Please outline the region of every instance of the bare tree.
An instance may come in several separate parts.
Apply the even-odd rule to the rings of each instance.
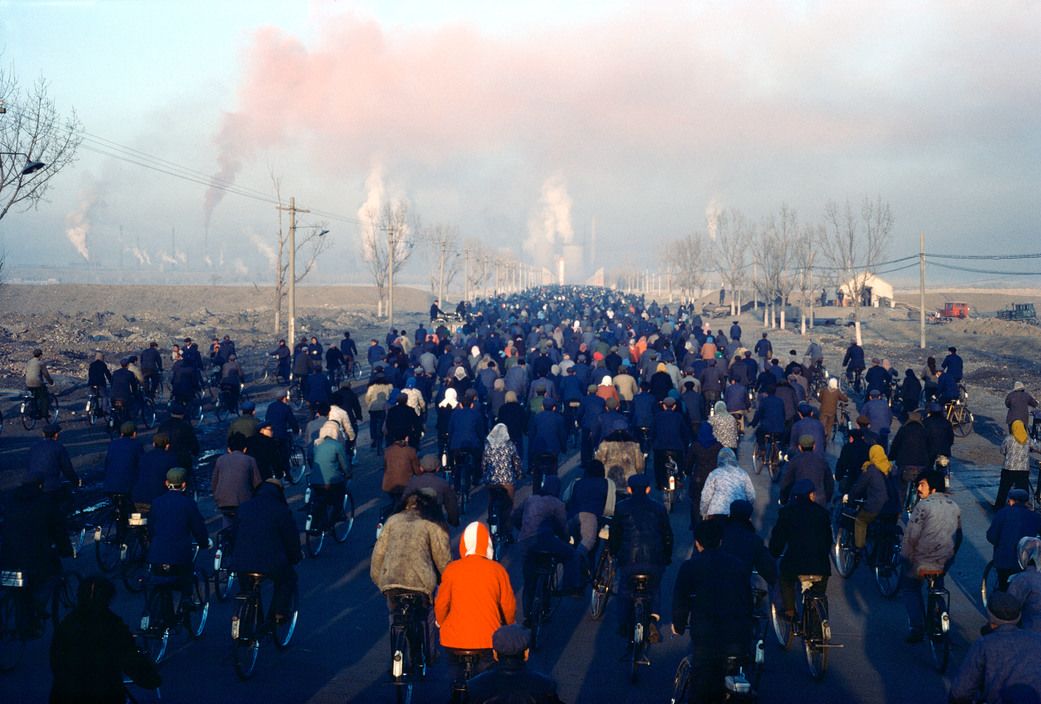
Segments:
[[[770,218],[764,222],[753,239],[753,258],[757,266],[758,280],[754,282],[765,301],[764,320],[764,327],[777,327],[779,317],[782,330],[785,325],[785,314],[784,307],[794,284],[790,270],[798,224],[796,212],[783,204],[778,216]]]
[[[49,96],[47,82],[41,78],[29,88],[22,91],[12,69],[0,69],[0,198],[0,221],[13,208],[24,210],[35,208],[48,191],[52,178],[75,161],[76,153],[82,139],[82,126],[73,110],[66,116],[60,115],[53,101]]]
[[[674,283],[680,290],[683,298],[688,301],[696,298],[700,298],[703,292],[707,276],[705,235],[700,232],[695,232],[666,244],[664,259],[670,273],[674,277]]]
[[[800,334],[806,336],[808,321],[811,328],[817,284],[815,265],[824,237],[824,227],[820,225],[807,225],[802,227],[794,244],[793,261],[796,279],[796,287],[800,293]]]
[[[438,224],[428,229],[423,233],[423,239],[431,251],[433,262],[437,262],[437,266],[432,266],[430,272],[430,285],[431,293],[435,295],[444,306],[445,291],[449,289],[453,281],[459,272],[458,229],[452,226]]]
[[[716,235],[713,251],[713,257],[716,269],[719,273],[730,293],[730,301],[731,315],[740,314],[740,301],[738,292],[745,280],[749,261],[752,230],[743,214],[733,208],[720,214],[716,223]]]
[[[471,300],[479,297],[488,277],[488,265],[490,261],[490,257],[485,248],[478,240],[467,240],[464,250],[465,282]]]
[[[363,255],[378,291],[378,309],[381,314],[384,309],[384,302],[388,303],[387,309],[389,314],[389,294],[390,277],[399,271],[411,256],[416,242],[416,234],[419,229],[417,221],[410,215],[406,202],[400,201],[386,202],[380,210],[372,210],[366,213],[366,222],[363,226],[362,239]]]
[[[892,235],[893,219],[888,202],[877,196],[874,201],[866,197],[863,202],[858,216],[848,200],[841,206],[832,200],[825,205],[825,222],[826,232],[823,244],[823,255],[838,272],[842,274],[844,281],[841,285],[852,302],[854,310],[854,327],[857,344],[862,344],[860,309],[865,288],[873,271],[883,259]]]
[[[274,332],[278,335],[281,331],[283,306],[287,295],[289,270],[288,256],[289,234],[283,225],[283,213],[285,209],[281,207],[277,210],[279,221],[276,239],[274,262],[275,285],[274,296]],[[328,232],[323,222],[317,225],[297,226],[296,243],[296,260],[303,263],[302,269],[298,263],[295,281],[298,285],[312,270],[319,256],[328,247],[330,240],[324,236]],[[276,177],[273,170],[269,172],[277,202],[282,203],[280,178]],[[293,345],[295,341],[289,340],[289,346]],[[301,237],[301,231],[306,232]]]

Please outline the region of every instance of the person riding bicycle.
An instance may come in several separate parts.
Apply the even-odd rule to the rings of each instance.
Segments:
[[[182,603],[191,600],[194,569],[193,540],[202,549],[208,547],[209,539],[205,521],[195,501],[187,492],[187,472],[182,468],[175,468],[168,471],[166,478],[167,490],[152,501],[148,522],[149,542],[147,559],[151,567],[153,578],[159,583],[168,583],[181,594]]]
[[[74,470],[69,453],[59,439],[62,428],[59,423],[48,423],[42,429],[43,437],[30,446],[26,463],[26,475],[41,475],[43,479],[43,491],[55,506],[60,507],[68,497],[68,491],[62,484],[63,477],[75,488],[82,486],[82,481]]]
[[[1003,462],[997,494],[994,506],[996,511],[1003,507],[1010,488],[1014,487],[1027,490],[1029,485],[1030,452],[1041,452],[1041,442],[1029,438],[1025,425],[1021,420],[1015,420],[1008,435],[1004,438],[1000,450],[1003,457]]]
[[[989,632],[973,642],[951,684],[949,701],[953,704],[973,704],[977,702],[1041,702],[1041,669],[1037,665],[1041,658],[1041,635],[1019,627],[1023,605],[1012,595],[999,592],[988,598],[987,610]]]
[[[32,356],[25,366],[25,382],[27,390],[33,394],[37,418],[47,418],[49,410],[49,394],[46,387],[55,384],[42,357],[43,353],[41,349],[37,348],[33,350]]]
[[[547,475],[538,489],[514,511],[512,522],[519,529],[517,544],[522,557],[524,586],[524,613],[528,614],[531,608],[536,578],[536,559],[539,552],[552,554],[564,569],[559,591],[566,594],[577,593],[579,578],[579,557],[568,543],[567,515],[565,506],[559,497],[561,486],[560,479],[554,475]]]
[[[824,456],[816,451],[816,442],[812,435],[804,434],[798,440],[798,451],[791,456],[780,481],[780,499],[782,503],[787,503],[789,495],[799,481],[806,479],[813,483],[816,502],[823,507],[829,505],[834,494],[834,480],[831,469]]]
[[[472,704],[563,704],[557,695],[556,683],[550,678],[527,667],[530,639],[530,631],[521,626],[514,624],[498,628],[492,636],[492,646],[495,665],[467,682],[467,701]]]
[[[779,560],[780,580],[779,584],[785,617],[794,621],[796,589],[802,576],[809,575],[823,577],[812,588],[815,593],[825,598],[828,578],[831,573],[829,554],[833,543],[830,517],[827,509],[823,508],[816,499],[813,482],[807,479],[800,479],[792,488],[790,499],[779,511],[777,520],[771,532],[769,543],[769,551]]]
[[[109,386],[111,382],[112,375],[104,359],[104,353],[99,351],[95,355],[95,360],[88,366],[88,386],[95,390],[101,403],[107,403]]]
[[[501,423],[497,423],[488,434],[485,443],[482,461],[483,473],[481,483],[487,485],[489,494],[488,524],[492,525],[494,515],[500,519],[498,529],[509,532],[509,518],[512,514],[515,485],[521,480],[522,468],[521,461],[514,444],[510,439],[507,427]]]
[[[125,421],[120,427],[120,436],[111,441],[106,454],[104,470],[103,490],[117,504],[120,521],[120,529],[124,528],[129,514],[131,492],[138,479],[141,459],[145,453],[141,444],[136,438],[137,432],[135,424],[131,421]]]
[[[1041,537],[1022,537],[1017,548],[1018,566],[1022,571],[1009,581],[1008,593],[1016,598],[1023,605],[1021,627],[1041,634]]]
[[[890,372],[884,367],[880,358],[872,358],[872,366],[867,369],[864,376],[866,387],[869,393],[873,390],[877,390],[887,402],[891,399],[893,378]]]
[[[283,473],[288,469],[293,436],[300,432],[300,426],[288,402],[288,392],[284,389],[277,391],[274,401],[269,404],[265,416],[265,422],[271,425],[273,438],[279,443],[279,466]]]
[[[170,375],[171,400],[184,406],[188,406],[195,402],[197,394],[201,388],[201,381],[199,368],[194,366],[187,360],[182,357],[172,364]]]
[[[949,569],[962,540],[961,515],[960,508],[945,491],[945,483],[942,474],[930,470],[920,477],[917,488],[920,500],[911,513],[901,546],[901,554],[907,565],[901,578],[901,590],[908,616],[909,632],[905,642],[916,643],[923,639],[924,625],[924,604],[922,594],[923,577],[919,573],[923,570],[941,570],[945,574]],[[936,580],[939,587],[943,587],[943,574]]]
[[[402,500],[406,500],[411,494],[420,493],[434,497],[440,509],[442,518],[449,526],[458,527],[459,523],[459,509],[457,496],[453,488],[447,481],[437,474],[441,468],[440,462],[436,454],[426,454],[420,458],[420,473],[415,475],[410,478],[402,495]]]
[[[551,397],[544,397],[543,402],[543,409],[534,415],[530,423],[528,448],[529,452],[529,470],[533,475],[538,472],[547,471],[556,474],[559,456],[567,450],[567,429],[563,416],[556,412],[556,402]],[[551,456],[553,461],[546,467],[536,466],[540,455]],[[601,403],[600,399],[595,399]]]
[[[681,464],[686,449],[690,442],[690,428],[674,397],[669,396],[663,400],[654,422],[652,438],[652,445],[654,453],[654,477],[657,490],[662,490],[666,483],[666,466],[668,457],[672,454],[678,466]]]
[[[246,445],[246,438],[240,434],[236,433],[228,440],[227,453],[218,458],[214,465],[211,481],[214,503],[225,516],[224,527],[231,525],[231,518],[242,503],[249,500],[262,481],[257,463],[254,459],[245,453]]]
[[[616,505],[617,488],[614,482],[606,477],[605,467],[599,460],[593,459],[584,466],[583,476],[572,483],[565,493],[565,506],[567,511],[570,532],[575,537],[587,556],[587,560],[592,560],[598,537],[598,533],[606,518],[613,516]]]
[[[654,642],[660,637],[655,624],[660,620],[661,580],[666,569],[672,562],[673,534],[665,506],[650,498],[650,478],[645,474],[636,474],[627,479],[630,497],[617,504],[608,541],[608,550],[616,560],[620,586],[619,613],[619,632],[626,635],[632,632],[631,613],[632,598],[631,579],[636,574],[649,576],[650,615],[651,619],[649,641]]]
[[[73,556],[73,550],[66,527],[64,516],[59,507],[44,493],[45,477],[39,472],[29,472],[21,484],[11,492],[4,508],[4,520],[0,527],[0,570],[22,572],[27,591],[31,594],[35,611],[32,615],[31,629],[36,637],[42,634],[41,618],[46,615],[53,581],[57,579],[62,570],[60,558]]]
[[[162,355],[159,350],[157,342],[152,341],[146,349],[141,352],[140,357],[140,366],[144,381],[145,391],[150,397],[154,395],[160,383],[163,370]]]
[[[742,561],[721,548],[724,531],[723,522],[705,521],[698,524],[695,534],[694,554],[679,567],[672,598],[672,632],[679,637],[690,627],[691,669],[690,702],[721,702],[726,693],[725,680],[728,657],[736,657],[747,663],[753,630],[753,600],[747,567]]]
[[[242,384],[244,377],[244,372],[234,353],[229,355],[227,359],[221,367],[220,374],[220,389],[226,400],[227,408],[233,411],[238,408],[238,403]]]
[[[140,397],[140,386],[136,377],[129,368],[130,358],[122,358],[120,362],[120,368],[113,372],[110,390],[110,399],[113,409],[122,408],[122,419],[132,418],[136,407],[136,403]]]
[[[352,469],[343,443],[340,425],[334,421],[326,421],[320,428],[317,439],[313,442],[312,459],[310,469],[310,483],[314,498],[321,498],[338,512],[345,496],[347,482],[352,478]]]
[[[130,497],[137,511],[147,511],[154,499],[165,491],[165,480],[168,471],[178,465],[178,457],[171,447],[168,435],[164,432],[158,432],[153,436],[152,443],[153,449],[148,452],[143,453],[140,459],[137,479],[132,488]]]
[[[387,519],[373,549],[370,564],[370,577],[386,600],[392,626],[394,613],[403,594],[423,594],[429,638],[435,621],[430,607],[439,579],[452,559],[447,530],[439,523],[440,515],[435,499],[422,493],[415,493],[405,499],[402,509]]]
[[[900,501],[895,479],[892,475],[893,466],[880,445],[871,445],[868,451],[868,460],[859,476],[853,484],[844,500],[864,500],[856,516],[854,526],[854,544],[857,551],[857,561],[861,557],[866,541],[869,524],[885,516],[885,520],[894,520],[899,511]]]
[[[365,395],[365,403],[369,416],[369,423],[371,447],[376,450],[378,455],[382,455],[383,449],[384,427],[386,416],[388,400],[393,389],[392,385],[387,381],[381,366],[374,366],[373,375],[368,385]]]
[[[157,689],[162,681],[154,663],[138,649],[130,630],[120,617],[111,610],[110,605],[116,593],[114,585],[104,576],[89,576],[79,584],[76,606],[56,628],[50,648],[50,663],[53,679],[49,702],[53,704],[79,704],[84,702],[121,704],[127,700],[124,676],[144,689]]]
[[[861,415],[869,419],[869,430],[876,435],[884,449],[888,447],[888,440],[891,429],[893,414],[888,402],[877,389],[873,389],[868,392],[867,399],[861,407]]]
[[[998,591],[1005,591],[1012,576],[1020,572],[1021,568],[1018,560],[1020,540],[1025,537],[1036,537],[1041,534],[1041,516],[1031,510],[1027,503],[1030,497],[1026,489],[1016,488],[1008,492],[1007,505],[996,513],[986,534],[986,538],[994,547],[992,561],[998,576]]]
[[[952,379],[956,384],[961,382],[963,377],[963,360],[957,353],[957,349],[953,346],[948,348],[948,353],[943,360],[941,364],[941,368],[944,373],[951,375]]]
[[[276,622],[284,621],[288,614],[292,595],[296,587],[297,579],[293,566],[301,560],[300,538],[293,515],[287,504],[280,479],[266,479],[257,489],[253,497],[239,506],[236,521],[236,537],[230,554],[227,558],[227,568],[240,573],[260,573],[274,581],[274,596],[272,602]]]
[[[916,486],[918,476],[928,468],[928,440],[926,431],[921,419],[920,411],[912,410],[893,438],[890,448],[889,456],[899,469],[901,484],[901,496],[906,496],[908,485]]]
[[[344,361],[345,372],[349,373],[353,372],[353,368],[358,355],[357,347],[355,342],[351,337],[349,331],[344,331],[343,338],[338,345]]]
[[[776,394],[776,385],[769,385],[763,390],[766,395],[760,398],[756,412],[750,425],[756,428],[756,437],[757,447],[765,449],[768,445],[768,436],[772,436],[780,442],[786,429],[786,415],[784,403]]]
[[[814,440],[815,452],[823,458],[825,454],[827,432],[822,422],[816,418],[814,409],[808,402],[802,402],[797,407],[798,419],[793,423],[789,432],[789,453],[797,452],[802,437],[808,435]]]
[[[738,465],[736,456],[732,450],[724,447],[719,450],[717,457],[717,466],[709,474],[702,489],[700,504],[700,518],[705,519],[728,516],[732,502],[740,498],[755,503],[756,492],[748,473]]]
[[[410,445],[408,435],[396,439],[386,450],[383,457],[383,473],[381,488],[389,500],[389,510],[400,502],[404,491],[412,477],[420,473],[419,459],[415,448]]]
[[[853,389],[859,392],[861,387],[861,374],[866,369],[865,360],[865,354],[863,348],[853,339],[847,348],[842,362],[842,366],[846,371],[846,376]]]
[[[292,353],[287,344],[285,339],[279,339],[275,350],[268,353],[270,356],[275,358],[277,364],[276,371],[276,376],[284,383],[288,383],[290,378]]]
[[[776,583],[777,575],[776,561],[762,539],[757,533],[751,519],[755,509],[752,503],[743,499],[738,499],[731,504],[729,517],[725,520],[721,547],[723,551],[728,553],[739,559],[746,567],[746,575],[752,580],[754,570],[767,586],[772,586]]]
[[[460,558],[449,562],[443,571],[434,606],[436,619],[440,627],[440,641],[451,657],[457,670],[461,670],[461,660],[453,654],[453,650],[481,650],[481,658],[475,671],[486,669],[492,658],[493,635],[497,629],[515,622],[516,601],[507,570],[493,559],[493,547],[488,528],[475,520],[467,526],[460,537],[459,548]]]

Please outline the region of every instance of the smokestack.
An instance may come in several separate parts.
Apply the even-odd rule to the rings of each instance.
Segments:
[[[565,260],[563,256],[558,258],[558,285],[563,286],[565,282]]]

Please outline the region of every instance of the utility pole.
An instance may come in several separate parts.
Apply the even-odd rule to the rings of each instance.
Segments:
[[[469,301],[470,297],[469,292],[469,265],[470,251],[469,247],[464,247],[464,292],[463,301]]]
[[[444,294],[444,278],[445,262],[447,254],[447,237],[443,236],[440,242],[440,260],[439,283],[439,305],[445,305]]]
[[[309,213],[309,210],[298,209],[295,205],[295,197],[291,197],[288,208],[281,205],[277,206],[276,210],[288,211],[290,215],[288,265],[288,336],[287,341],[291,349],[295,345],[296,335],[296,299],[295,295],[296,275],[296,213]]]
[[[920,231],[920,238],[919,268],[920,278],[920,318],[919,322],[920,334],[920,349],[925,349],[926,343],[925,323],[926,319],[925,306],[925,256],[924,231]]]
[[[394,321],[394,274],[396,255],[397,237],[398,235],[396,223],[392,223],[384,229],[387,231],[388,244],[388,305],[387,309],[388,317],[388,326],[393,329]]]

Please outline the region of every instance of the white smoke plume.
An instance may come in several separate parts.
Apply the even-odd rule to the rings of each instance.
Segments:
[[[151,265],[151,258],[148,253],[135,246],[125,248],[126,251],[133,255],[137,260],[139,265]]]
[[[213,262],[210,256],[206,254],[203,258],[203,260],[206,265],[207,266],[211,268],[213,267]]]
[[[366,194],[366,199],[356,213],[361,224],[362,254],[365,261],[370,262],[375,258],[373,230],[377,225],[385,194],[385,189],[383,181],[383,169],[381,164],[376,161],[371,168],[365,184]]]
[[[175,255],[171,255],[164,251],[160,251],[158,254],[159,261],[164,264],[176,265],[181,264],[179,260]]]
[[[85,260],[90,261],[90,256],[88,246],[88,236],[91,230],[91,224],[90,220],[92,211],[98,202],[94,185],[87,185],[82,192],[77,209],[67,214],[65,218],[65,235],[76,250]]]
[[[706,206],[705,213],[707,232],[708,236],[711,241],[715,241],[717,236],[719,221],[722,214],[722,207],[717,197],[714,195]]]
[[[248,274],[249,270],[247,266],[241,258],[235,258],[232,263],[232,269],[235,274],[240,276],[244,276]]]
[[[524,250],[529,253],[538,265],[553,268],[558,253],[561,247],[572,242],[574,235],[571,219],[572,199],[568,193],[564,177],[558,174],[550,177],[543,183],[539,204],[539,211],[530,219],[528,236],[524,244]]]
[[[268,242],[255,233],[251,233],[249,238],[251,243],[255,248],[265,259],[269,268],[273,268],[276,264],[277,255],[274,247]]]

